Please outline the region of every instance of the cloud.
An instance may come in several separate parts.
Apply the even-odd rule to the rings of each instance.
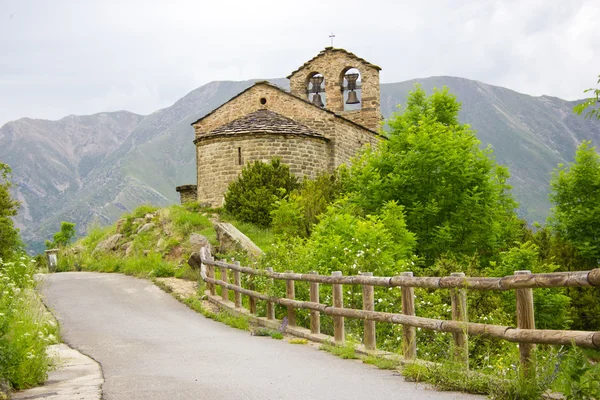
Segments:
[[[502,86],[533,95],[547,94],[570,99],[581,98],[583,89],[593,85],[600,70],[600,32],[594,24],[600,19],[600,4],[595,0],[566,1],[560,0],[494,1],[490,0],[410,2],[364,0],[287,2],[274,0],[201,2],[189,0],[155,1],[136,0],[83,2],[74,0],[37,1],[33,0],[0,0],[0,123],[25,116],[56,119],[68,114],[86,114],[109,110],[125,109],[144,114],[169,105],[193,89],[212,80],[236,80],[284,76],[329,44],[329,32],[335,32],[335,46],[345,48],[382,67],[382,82],[392,82],[435,75],[460,76]]]

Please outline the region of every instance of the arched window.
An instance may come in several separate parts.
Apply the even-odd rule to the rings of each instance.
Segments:
[[[306,84],[308,96],[308,100],[314,104],[318,106],[323,108],[326,104],[325,81],[324,76],[317,72],[312,72],[308,77]]]
[[[342,73],[340,77],[340,83],[343,95],[343,101],[344,111],[356,110],[361,109],[362,106],[361,75],[359,70],[352,67],[347,67]]]

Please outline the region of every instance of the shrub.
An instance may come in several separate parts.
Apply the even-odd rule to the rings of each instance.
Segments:
[[[49,362],[46,352],[46,346],[57,342],[58,330],[56,323],[52,320],[48,319],[40,307],[34,291],[35,283],[33,276],[35,272],[35,264],[23,256],[14,262],[5,262],[0,259],[0,381],[7,381],[11,388],[19,390],[38,385],[45,381],[49,366]]]
[[[270,226],[272,221],[271,212],[274,208],[275,202],[298,187],[297,178],[290,172],[289,167],[281,163],[280,159],[274,158],[269,164],[257,161],[244,167],[238,179],[231,182],[225,196],[225,202],[224,209],[235,218],[243,222],[250,222],[260,226],[266,227]]]
[[[326,212],[328,206],[330,205],[339,197],[343,190],[341,180],[338,174],[321,174],[314,180],[305,179],[298,190],[276,203],[276,207],[272,212],[274,233],[304,237],[310,236],[313,227],[318,221],[318,217],[322,214]]]

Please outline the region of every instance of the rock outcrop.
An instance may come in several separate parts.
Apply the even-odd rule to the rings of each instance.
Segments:
[[[245,250],[250,256],[258,258],[265,253],[245,235],[231,224],[226,222],[216,222],[214,226],[219,244],[219,251],[223,253],[230,251]]]

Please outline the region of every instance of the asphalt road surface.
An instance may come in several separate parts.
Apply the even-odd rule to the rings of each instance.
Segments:
[[[290,344],[268,338],[251,336],[249,332],[237,330],[206,318],[183,305],[148,281],[117,274],[73,272],[47,275],[42,290],[44,300],[60,321],[63,341],[101,363],[104,375],[103,398],[108,400],[121,399],[125,400],[226,399],[304,399],[478,399],[482,397],[450,392],[439,392],[424,385],[407,382],[395,372],[379,370],[356,361],[344,360],[307,346]]]

